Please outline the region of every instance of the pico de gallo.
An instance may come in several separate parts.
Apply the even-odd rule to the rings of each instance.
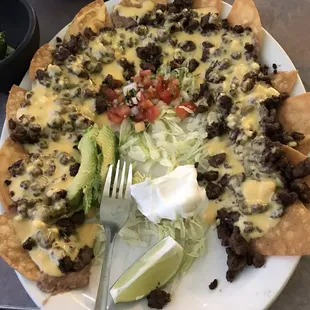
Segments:
[[[112,103],[107,110],[108,117],[111,122],[115,124],[121,124],[124,119],[129,117],[135,122],[148,122],[153,123],[160,115],[160,102],[169,105],[173,105],[177,116],[182,119],[195,112],[196,108],[195,104],[189,101],[183,101],[180,95],[180,84],[179,80],[173,77],[165,78],[159,75],[155,76],[150,70],[141,70],[137,75],[132,78],[132,83],[122,88],[122,91],[110,89],[108,86],[103,91],[107,100]]]

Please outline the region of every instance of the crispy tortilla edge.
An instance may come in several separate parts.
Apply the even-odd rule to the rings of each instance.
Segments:
[[[92,28],[93,31],[97,33],[99,32],[101,28],[106,27],[111,27],[113,26],[111,18],[108,12],[105,4],[103,0],[96,0],[81,8],[79,12],[76,14],[68,28],[64,38],[65,41],[69,39],[71,35],[76,35],[84,31],[88,27]]]
[[[219,14],[222,10],[222,0],[194,0],[193,2],[193,6],[192,6],[194,9],[205,8],[209,7],[216,8]]]
[[[14,201],[10,197],[8,188],[3,181],[10,178],[10,173],[9,175],[8,167],[12,165],[15,162],[20,159],[25,159],[27,156],[22,146],[14,142],[8,137],[3,144],[0,149],[0,199],[5,210],[10,213],[12,212],[12,208],[10,207]]]
[[[0,236],[1,240],[0,247],[0,255],[5,262],[28,279],[30,280],[37,281],[39,278],[39,269],[33,261],[27,251],[22,248],[20,241],[17,237],[13,226],[10,222],[11,220],[11,216],[7,214],[2,214],[0,217]]]
[[[13,85],[9,92],[9,96],[7,100],[6,107],[6,120],[13,119],[15,120],[17,111],[20,107],[20,106],[23,102],[27,91],[21,87],[16,85]]]
[[[250,26],[255,36],[256,49],[257,53],[262,44],[263,38],[263,34],[261,21],[259,13],[255,4],[252,0],[235,0],[233,4],[230,12],[227,17],[228,22],[233,26],[237,25],[241,25],[245,27]]]
[[[33,81],[34,81],[36,77],[36,73],[38,69],[46,69],[48,65],[52,63],[52,50],[50,45],[48,44],[43,44],[37,51],[33,57],[30,64],[29,71],[29,76],[32,82]]]
[[[293,70],[291,71],[281,71],[271,76],[272,85],[275,89],[281,93],[291,93],[296,83],[298,76],[298,72],[297,70]]]

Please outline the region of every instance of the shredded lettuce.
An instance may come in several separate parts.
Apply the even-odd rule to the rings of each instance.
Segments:
[[[96,235],[94,244],[93,248],[93,252],[95,257],[93,261],[93,264],[97,265],[98,264],[102,264],[102,261],[105,244],[106,239],[105,236],[104,228],[103,226],[98,224],[99,229]]]
[[[187,219],[182,219],[174,221],[166,220],[162,220],[158,225],[151,222],[134,206],[126,223],[122,230],[120,231],[120,235],[124,241],[132,245],[148,247],[153,240],[157,241],[169,235],[183,246],[185,255],[179,272],[183,275],[187,272],[196,258],[204,255],[206,250],[206,233],[209,227],[201,217],[195,217]]]
[[[159,168],[161,169],[160,175],[165,173],[171,171],[179,165],[192,164],[199,159],[203,151],[207,134],[205,129],[207,125],[207,120],[204,114],[199,114],[194,117],[188,117],[182,121],[176,115],[173,109],[169,108],[162,110],[162,116],[152,124],[143,132],[137,133],[133,133],[127,125],[123,127],[122,136],[128,137],[127,140],[120,140],[120,151],[121,157],[130,162],[135,162],[134,167],[143,174],[149,174],[152,178],[152,172]]]
[[[173,77],[179,80],[180,84],[181,92],[181,97],[182,97],[186,100],[191,100],[194,93],[197,92],[197,87],[195,81],[196,80],[186,67],[176,68],[178,69],[171,70],[170,66],[164,65],[159,66],[161,67],[158,70],[158,74],[168,79],[169,77]]]

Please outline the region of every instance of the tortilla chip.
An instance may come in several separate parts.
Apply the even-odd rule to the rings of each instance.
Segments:
[[[300,132],[306,135],[310,135],[310,93],[305,93],[298,96],[289,98],[281,105],[278,111],[278,118],[279,122],[283,125],[284,129],[289,132]]]
[[[115,28],[129,28],[135,25],[136,25],[136,20],[132,17],[126,17],[121,15],[120,16],[118,11],[114,6],[111,16],[112,21]],[[121,0],[119,4],[117,4],[123,7],[134,8],[140,8],[142,7],[144,2],[149,0]],[[156,4],[161,4],[165,5],[169,2],[166,0],[150,0]]]
[[[217,12],[220,13],[221,13],[222,9],[222,0],[194,0],[193,3],[193,7],[194,9],[205,8],[209,7],[212,8],[216,8]]]
[[[310,255],[310,214],[309,212],[302,203],[298,202],[288,208],[278,224],[262,237],[255,240],[253,240],[253,247],[255,251],[263,255]]]
[[[278,91],[281,93],[288,92],[286,93],[290,93],[292,90],[297,80],[298,73],[295,69],[294,71],[286,71],[278,72],[277,74],[273,74],[271,77],[272,82],[272,86]]]
[[[47,68],[48,65],[52,63],[52,50],[49,44],[45,44],[39,48],[32,59],[29,69],[29,76],[32,81],[34,81],[36,77],[36,71],[39,69],[43,69]]]
[[[110,17],[107,11],[105,4],[103,0],[95,0],[82,8],[74,18],[69,26],[64,39],[66,41],[70,39],[70,35],[76,35],[84,32],[85,28],[90,27],[97,34],[102,28],[107,27],[112,27],[113,25]]]
[[[298,144],[296,148],[298,151],[307,156],[309,156],[310,150],[310,135],[305,135],[305,138],[303,140],[299,141],[298,140]]]
[[[4,208],[8,212],[12,212],[12,208],[11,206],[13,202],[9,194],[8,188],[3,181],[11,177],[8,171],[8,167],[18,160],[26,158],[27,155],[25,153],[22,146],[13,142],[9,137],[4,143],[0,149],[0,164],[1,162],[0,169],[0,199]]]
[[[28,279],[35,281],[39,279],[39,269],[32,260],[28,253],[21,247],[21,244],[16,235],[13,227],[10,223],[10,218],[8,214],[0,215],[0,240],[1,238],[0,247],[0,255],[7,264],[9,265]]]
[[[285,145],[283,145],[282,148],[285,151],[286,157],[291,164],[295,166],[306,159],[308,157],[306,156],[297,150]],[[308,177],[303,178],[306,183],[310,186],[310,176],[306,176]]]
[[[27,91],[19,86],[13,85],[9,93],[9,96],[6,105],[6,120],[12,119],[16,119],[16,113],[20,106],[24,101],[25,95]]]
[[[245,27],[250,26],[255,36],[255,42],[257,53],[261,45],[263,37],[262,26],[259,14],[254,2],[251,0],[235,0],[233,4],[232,8],[227,18],[228,22],[233,26],[237,25],[241,25]]]
[[[55,277],[47,275],[41,272],[37,284],[38,287],[41,291],[55,295],[55,294],[62,293],[73,289],[85,287],[89,284],[91,263],[82,270],[78,272],[74,272],[60,277]]]

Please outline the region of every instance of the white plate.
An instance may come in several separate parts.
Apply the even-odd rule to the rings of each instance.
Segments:
[[[225,249],[221,247],[214,228],[211,228],[208,235],[208,254],[196,261],[190,271],[181,281],[171,301],[164,309],[169,310],[220,310],[228,308],[232,310],[260,310],[268,308],[282,290],[294,271],[301,257],[269,257],[266,266],[260,269],[249,267],[231,284],[225,280],[226,264],[226,256]],[[49,296],[40,291],[35,284],[17,273],[20,280],[27,292],[38,306],[45,310],[60,309],[72,310],[93,309],[96,293],[100,268],[96,265],[92,270],[90,284],[87,288],[51,297],[45,305],[41,303]],[[261,57],[262,62],[270,66],[275,63],[279,66],[279,70],[294,70],[295,67],[285,52],[277,42],[268,32],[264,30],[264,44]],[[134,249],[118,240],[116,245],[111,276],[111,284],[147,249]],[[116,306],[112,303],[109,308],[115,310],[143,310],[148,309],[145,298],[142,301],[128,304],[120,304]],[[299,76],[292,95],[296,95],[306,92]],[[27,89],[31,89],[31,83],[27,73],[20,85]],[[210,291],[207,285],[216,278],[219,282],[218,289]],[[7,125],[2,130],[1,143],[8,137]],[[108,10],[111,11],[113,5],[117,4],[120,0],[113,0],[106,3]],[[227,16],[231,6],[224,3],[222,16]],[[66,27],[56,35],[63,38]]]

